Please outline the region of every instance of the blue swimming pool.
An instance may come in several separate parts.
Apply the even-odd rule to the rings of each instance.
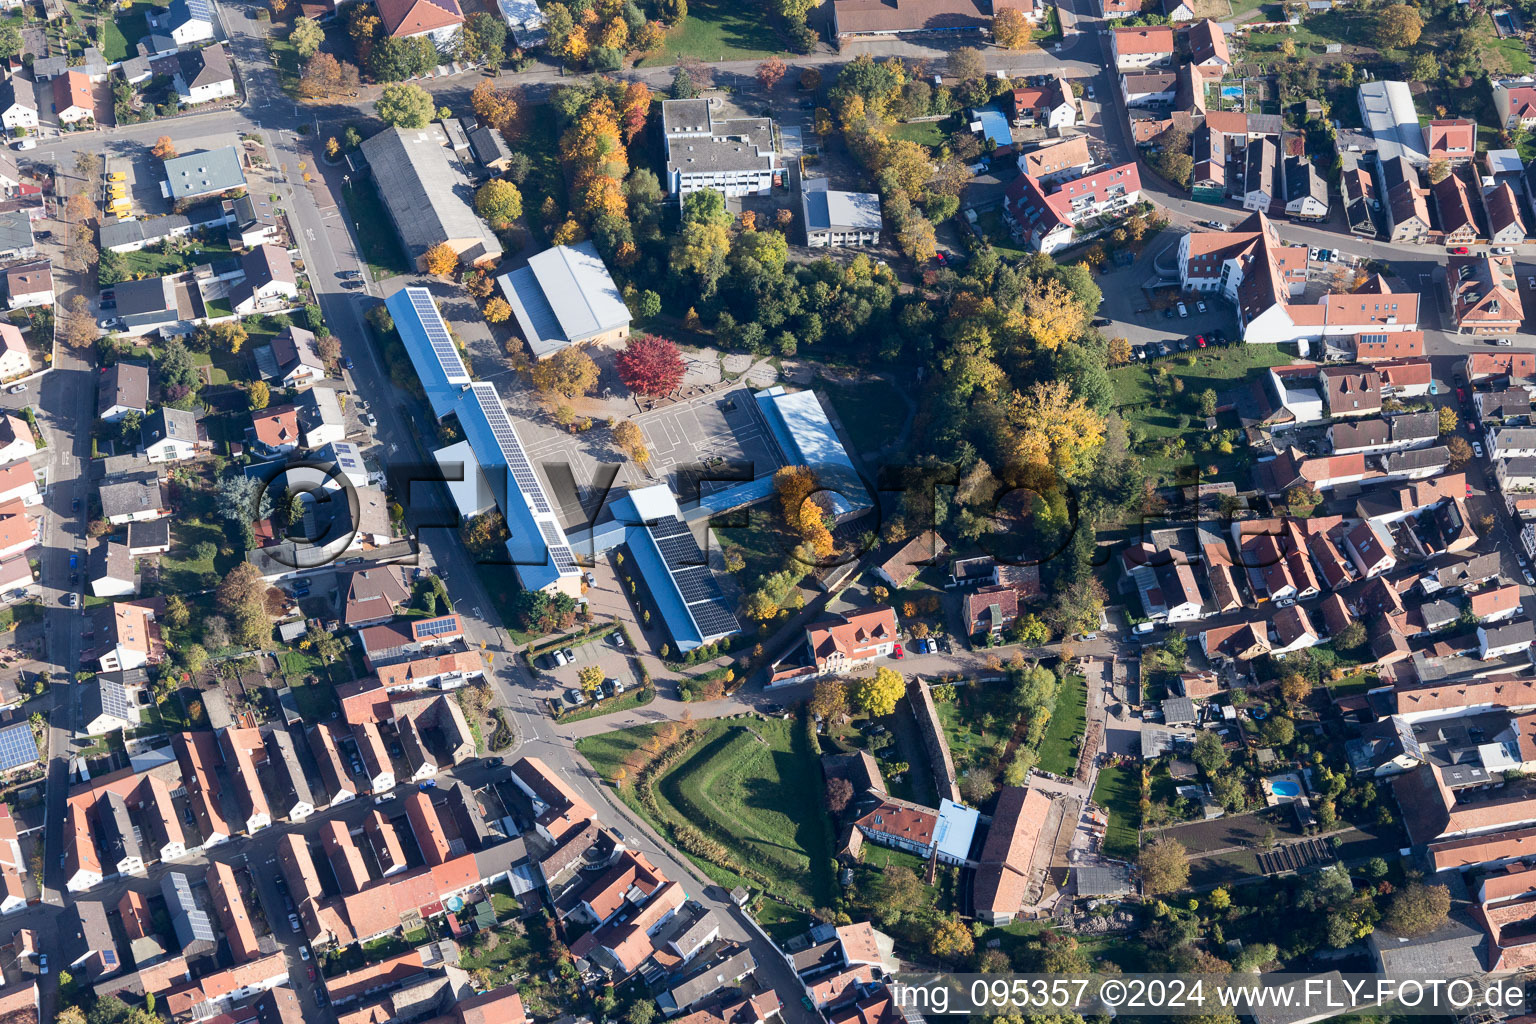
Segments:
[[[1277,780],[1270,783],[1271,790],[1276,796],[1289,797],[1298,797],[1300,794],[1300,788],[1297,783],[1287,780]]]

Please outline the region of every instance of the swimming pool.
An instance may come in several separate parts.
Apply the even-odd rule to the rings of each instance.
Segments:
[[[1297,783],[1287,780],[1277,780],[1270,783],[1271,791],[1277,796],[1297,798],[1300,794],[1300,788]]]

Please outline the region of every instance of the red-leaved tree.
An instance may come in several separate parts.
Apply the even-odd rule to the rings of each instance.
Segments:
[[[627,348],[616,357],[616,365],[621,381],[634,392],[653,397],[665,396],[678,388],[684,376],[685,364],[674,343],[662,337],[651,335],[639,335],[630,339]]]

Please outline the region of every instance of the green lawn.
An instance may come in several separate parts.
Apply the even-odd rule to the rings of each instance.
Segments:
[[[287,38],[289,29],[285,26],[274,26],[267,40],[270,54],[278,71],[284,92],[295,96],[303,63],[295,47]]]
[[[1135,860],[1138,849],[1138,834],[1140,795],[1138,769],[1132,765],[1107,766],[1100,771],[1093,793],[1093,801],[1106,810],[1109,820],[1104,845],[1105,855],[1130,861]]]
[[[994,750],[1009,737],[1007,733],[996,733],[982,729],[977,722],[976,716],[967,712],[958,701],[935,704],[945,733],[946,740],[957,768],[973,764],[986,753]]]
[[[692,746],[653,783],[659,817],[643,804],[630,783],[618,790],[622,799],[660,830],[675,837],[675,827],[689,824],[723,845],[734,868],[689,855],[704,873],[726,888],[742,885],[763,889],[763,880],[739,872],[766,877],[770,894],[782,901],[803,909],[829,905],[836,899],[831,830],[819,799],[822,783],[819,761],[805,745],[800,723],[775,719],[747,724],[719,721],[698,725]],[[643,726],[579,740],[576,747],[602,776],[609,779],[627,755],[650,737],[655,727]]]
[[[375,281],[410,272],[410,265],[374,183],[370,181],[359,180],[346,186],[343,191],[348,211],[352,218],[364,256]]]
[[[161,556],[160,566],[162,586],[166,593],[177,593],[189,597],[216,586],[221,578],[217,563],[217,555],[198,550],[200,544],[208,543],[215,548],[226,539],[222,530],[217,526],[193,520],[179,521],[172,527],[172,550]]]
[[[486,970],[491,988],[499,987],[506,984],[528,969],[533,950],[532,944],[516,924],[493,930],[490,934],[495,942],[493,949],[490,941],[485,941],[480,948],[461,953],[459,966],[468,971]]]
[[[889,132],[890,138],[914,142],[935,150],[943,143],[945,136],[941,126],[943,121],[923,121],[925,122],[900,123],[893,126]]]
[[[119,39],[125,55],[130,55],[135,52],[139,41],[148,33],[147,12],[162,6],[143,0],[137,0],[127,13],[118,13],[114,22],[114,28],[107,31],[106,46],[116,45]],[[116,60],[111,51],[103,47],[104,56],[109,60]]]
[[[777,54],[788,57],[788,51],[782,49],[773,26],[778,17],[763,0],[696,0],[688,5],[686,18],[680,26],[669,31],[660,47],[636,65],[671,65],[686,57],[696,57],[704,61],[753,60]]]
[[[1039,765],[1043,770],[1067,777],[1075,775],[1078,758],[1076,748],[1084,734],[1086,726],[1087,687],[1085,678],[1079,675],[1068,675],[1063,679],[1052,716],[1039,748]]]
[[[158,277],[181,272],[199,264],[232,258],[233,253],[224,239],[213,240],[195,239],[185,251],[178,250],[168,253],[148,249],[122,254],[125,273],[128,279],[138,279]]]
[[[859,383],[835,383],[822,380],[818,388],[828,394],[842,424],[859,452],[874,453],[898,437],[906,419],[908,405],[892,383],[880,378],[873,378]]]
[[[209,318],[223,318],[233,316],[232,306],[228,298],[217,298],[205,302],[205,310]],[[227,375],[224,382],[227,383]],[[212,383],[220,383],[218,380]]]

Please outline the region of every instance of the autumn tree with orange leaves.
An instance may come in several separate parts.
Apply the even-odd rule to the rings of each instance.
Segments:
[[[438,275],[446,275],[451,273],[457,268],[459,261],[457,252],[445,242],[440,242],[427,250],[423,255],[423,264],[428,273]]]
[[[619,114],[625,142],[629,144],[644,127],[648,119],[653,97],[650,88],[642,80],[627,84],[620,106]]]
[[[475,87],[471,95],[471,105],[478,118],[504,135],[508,134],[518,114],[518,104],[511,90],[497,89],[490,80],[484,80]]]
[[[607,96],[600,95],[591,100],[561,140],[561,157],[573,169],[578,210],[588,218],[606,215],[623,218],[627,215],[627,204],[621,182],[629,167],[619,122],[619,112]]]

